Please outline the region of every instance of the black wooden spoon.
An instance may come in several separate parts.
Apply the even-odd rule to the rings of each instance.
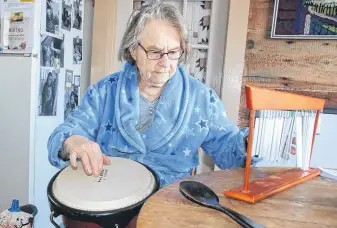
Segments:
[[[248,228],[261,228],[264,227],[249,218],[241,214],[223,206],[219,203],[219,199],[217,195],[209,188],[203,184],[195,181],[182,181],[179,188],[182,194],[188,199],[200,205],[215,209],[224,213],[230,217],[239,224],[243,227]]]

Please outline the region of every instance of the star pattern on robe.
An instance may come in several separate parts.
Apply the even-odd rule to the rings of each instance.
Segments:
[[[201,116],[199,121],[194,124],[196,124],[200,127],[200,131],[202,131],[204,129],[208,129],[207,122],[209,121],[202,119]]]
[[[215,96],[211,96],[210,99],[210,101],[213,105],[216,101],[217,100],[213,97]]]
[[[69,121],[72,126],[73,127],[77,126],[77,122],[73,120],[71,120]]]
[[[131,97],[129,97],[128,100],[129,103],[132,103],[134,99]]]
[[[108,80],[111,84],[116,83],[118,80],[118,78],[114,76],[112,78],[111,76]]]
[[[88,117],[89,116],[94,117],[93,111],[91,107],[87,108]]]
[[[225,131],[227,129],[223,126],[222,125],[219,129],[219,131]]]
[[[106,146],[105,145],[105,142],[101,142],[100,145],[102,147]]]
[[[209,90],[210,97],[211,96],[213,95],[213,91],[211,90]]]
[[[82,116],[88,120],[89,120],[90,117],[89,116],[86,112],[83,112],[79,115]]]
[[[214,143],[216,140],[216,138],[214,136],[210,141],[210,143]]]
[[[191,150],[188,148],[187,148],[182,152],[186,155],[184,156],[190,156]]]
[[[62,142],[63,141],[69,137],[70,137],[72,133],[73,132],[70,131],[62,133],[60,141]]]
[[[108,123],[104,125],[106,133],[108,131],[112,132],[112,126],[109,121]]]
[[[106,89],[103,87],[102,86],[99,90],[99,95],[100,93],[101,98],[104,98],[106,94]]]
[[[128,80],[131,80],[134,75],[137,75],[135,74],[137,73],[133,72],[127,76]]]
[[[158,101],[158,104],[162,105],[166,104],[162,101],[164,100],[160,97]]]
[[[97,95],[95,89],[94,88],[90,88],[89,93],[89,99],[92,100],[95,98],[96,98]]]
[[[194,110],[194,112],[199,113],[200,112],[200,108],[199,107],[195,107]]]
[[[216,125],[214,126],[218,125],[216,123],[216,116],[217,118],[216,111],[212,109],[211,110],[210,117],[209,118],[210,126]]]
[[[166,110],[170,110],[172,107],[172,106],[176,106],[174,105],[175,103],[175,101],[173,100],[166,100],[166,101],[161,103],[164,105],[163,109]],[[178,107],[174,107],[176,111],[177,109],[178,108],[179,111],[179,107]]]
[[[185,129],[185,135],[187,139],[189,136],[195,136],[194,132],[194,128],[190,129],[191,128],[187,127]]]
[[[164,122],[166,122],[166,119],[162,116],[158,117]]]
[[[96,129],[89,129],[89,131],[88,131],[91,135],[96,136],[98,134],[98,130]]]

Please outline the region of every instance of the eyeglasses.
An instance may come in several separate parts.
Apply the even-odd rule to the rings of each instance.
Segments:
[[[184,51],[181,49],[173,51],[170,51],[165,53],[161,51],[147,50],[139,43],[138,44],[144,51],[147,55],[147,58],[151,60],[158,60],[162,58],[163,56],[163,55],[167,54],[167,55],[170,60],[174,60],[181,59],[179,58],[183,55]]]

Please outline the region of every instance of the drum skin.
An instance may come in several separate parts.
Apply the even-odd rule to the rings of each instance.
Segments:
[[[121,228],[126,227],[133,218],[138,215],[139,212],[145,201],[159,189],[159,181],[157,176],[153,170],[149,167],[143,164],[142,165],[144,166],[152,173],[155,179],[155,185],[153,190],[150,195],[141,201],[135,204],[121,209],[101,212],[89,211],[80,210],[71,208],[59,202],[54,196],[52,191],[52,187],[54,182],[56,178],[63,169],[58,172],[53,176],[48,185],[47,191],[47,195],[51,212],[52,212],[51,217],[57,217],[61,214],[63,222],[66,228]]]

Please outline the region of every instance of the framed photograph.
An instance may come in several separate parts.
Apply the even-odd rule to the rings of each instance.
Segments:
[[[73,83],[73,71],[69,70],[66,70],[65,75],[65,86],[66,90],[67,88],[71,88]]]
[[[80,86],[80,75],[75,75],[74,78],[74,85],[78,87]]]
[[[271,35],[271,38],[286,39],[337,39],[337,0],[275,0],[273,19]]]

